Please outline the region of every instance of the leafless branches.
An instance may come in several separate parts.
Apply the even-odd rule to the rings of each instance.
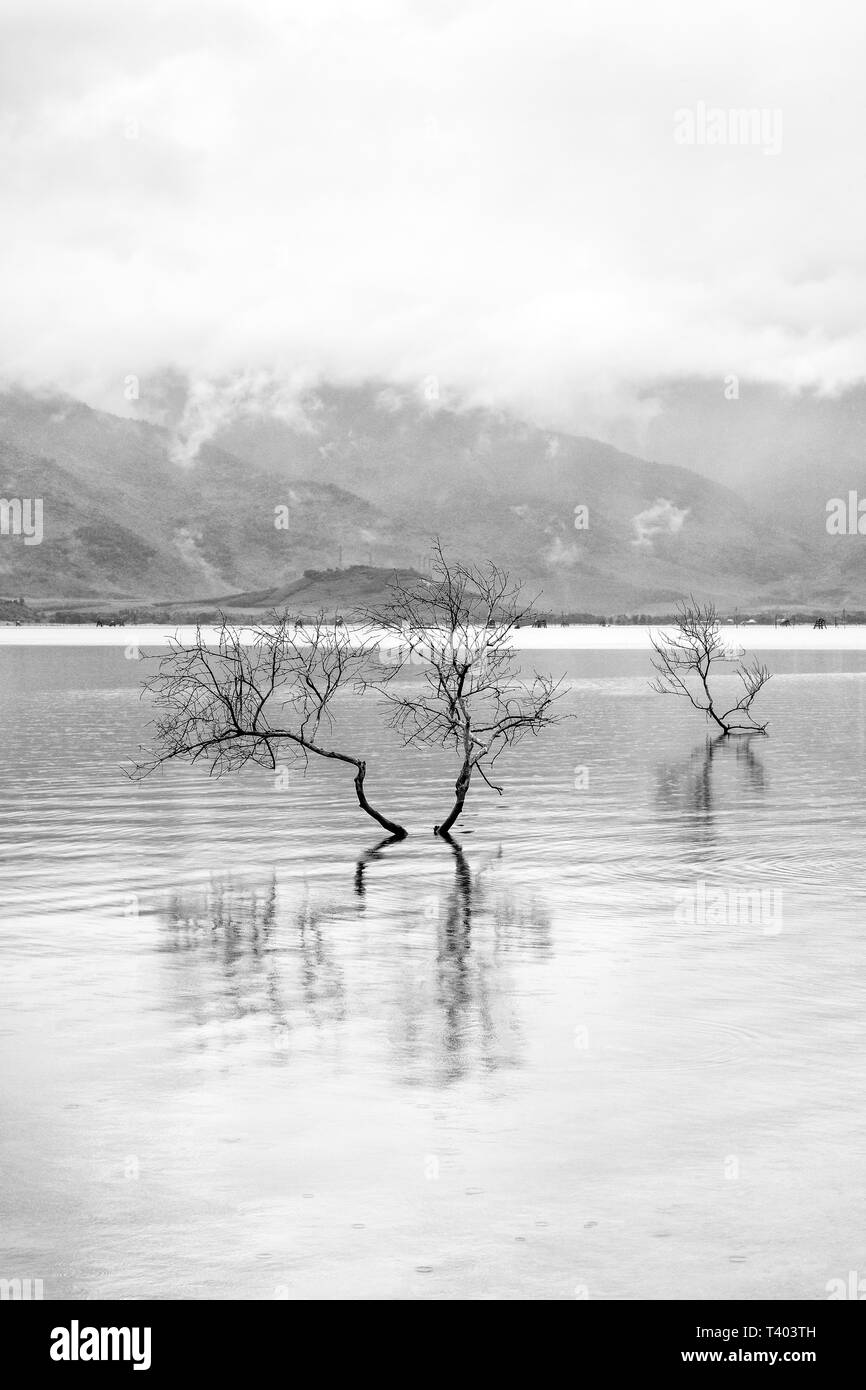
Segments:
[[[522,600],[522,587],[494,563],[479,567],[447,561],[437,541],[430,577],[394,583],[388,603],[365,616],[369,625],[397,641],[396,661],[376,682],[391,711],[390,722],[408,744],[437,745],[455,749],[461,761],[454,807],[435,833],[446,836],[460,814],[474,773],[501,795],[503,788],[491,779],[499,756],[530,734],[535,735],[562,718],[554,709],[562,684],[535,672],[531,680],[521,679],[512,643],[513,632],[531,615],[532,605]],[[414,663],[422,665],[418,690],[407,689],[394,679]]]
[[[733,733],[765,733],[768,725],[758,723],[751,714],[752,702],[771,676],[769,669],[755,658],[744,662],[742,651],[730,651],[723,640],[715,605],[702,605],[691,599],[679,605],[677,628],[673,635],[653,634],[651,640],[654,652],[652,663],[656,676],[650,687],[658,693],[685,698],[725,735]],[[742,693],[733,705],[721,712],[710,688],[710,678],[714,662],[718,666],[729,664],[742,687]]]
[[[278,752],[308,761],[311,755],[352,765],[357,798],[363,810],[393,835],[405,836],[404,828],[380,814],[367,801],[364,789],[366,761],[333,746],[333,705],[340,689],[363,682],[372,659],[368,642],[351,637],[344,625],[326,621],[324,614],[301,626],[284,614],[274,613],[269,622],[242,633],[222,618],[215,646],[208,646],[199,627],[193,644],[187,648],[175,640],[143,686],[153,703],[155,748],[145,755],[132,774],[142,778],[172,760],[207,761],[214,776],[238,770],[250,762],[276,769]]]

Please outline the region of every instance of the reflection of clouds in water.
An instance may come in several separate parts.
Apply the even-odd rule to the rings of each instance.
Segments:
[[[504,878],[500,852],[474,869],[456,841],[440,847],[452,859],[453,878],[432,897],[417,892],[418,865],[390,858],[387,840],[363,854],[341,896],[329,884],[251,884],[238,875],[213,876],[205,887],[176,891],[161,914],[160,954],[166,968],[165,1008],[174,1013],[194,1051],[250,1043],[288,1064],[296,1047],[328,1052],[346,1042],[345,1029],[364,1028],[367,1048],[372,1027],[389,1060],[411,1081],[447,1082],[471,1072],[518,1065],[522,1040],[513,965],[550,958],[550,922],[545,908],[531,895],[514,889]],[[440,875],[444,859],[438,854],[423,865]]]

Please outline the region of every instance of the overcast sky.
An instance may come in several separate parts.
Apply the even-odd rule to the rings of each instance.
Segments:
[[[147,407],[147,381],[169,366],[188,377],[209,402],[283,402],[306,381],[378,378],[411,384],[438,377],[443,399],[484,399],[550,425],[601,433],[608,414],[653,410],[644,398],[670,377],[729,375],[834,390],[866,377],[866,182],[863,178],[865,7],[859,3],[710,3],[706,0],[536,0],[446,1],[239,0],[235,3],[0,0],[4,31],[0,64],[2,181],[0,373],[28,384],[53,384],[120,414]],[[699,144],[700,104],[723,110],[761,108],[772,138],[746,145]],[[131,373],[142,379],[142,402],[125,401],[122,382]]]

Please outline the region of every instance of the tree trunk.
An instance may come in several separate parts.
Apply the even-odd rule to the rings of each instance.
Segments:
[[[359,804],[364,811],[392,835],[401,839],[406,837],[407,833],[405,828],[396,823],[389,820],[374,809],[367,800],[364,790],[364,784],[366,769],[366,764],[363,760],[357,764],[358,770],[354,779],[353,778]]]
[[[434,827],[434,833],[440,836],[447,837],[450,830],[462,812],[471,779],[471,763],[467,760],[463,765],[455,785],[456,801],[451,811],[443,823]]]
[[[729,727],[716,712],[708,684],[709,666],[709,660],[705,669],[699,662],[696,668],[700,677],[706,698],[706,713],[708,718],[712,719],[721,730],[724,736],[729,735]]]

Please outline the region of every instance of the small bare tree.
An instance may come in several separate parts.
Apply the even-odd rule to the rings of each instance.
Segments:
[[[340,690],[363,683],[366,671],[374,659],[368,643],[351,636],[343,623],[327,622],[322,614],[303,626],[276,612],[269,623],[251,628],[245,642],[239,630],[222,618],[216,643],[209,647],[198,627],[194,643],[188,647],[175,640],[142,686],[155,703],[155,746],[134,769],[132,776],[143,777],[172,760],[208,761],[212,775],[223,775],[253,763],[276,769],[278,749],[308,764],[310,756],[339,761],[355,768],[354,785],[360,808],[393,836],[403,838],[407,831],[371,806],[365,794],[366,760],[333,746],[333,703]]]
[[[742,650],[730,652],[722,636],[715,606],[709,603],[702,605],[691,598],[678,606],[676,631],[671,635],[651,634],[653,651],[652,664],[657,676],[650,684],[657,693],[685,698],[725,735],[733,733],[766,733],[767,723],[759,724],[752,715],[751,706],[757,695],[771,677],[769,669],[755,658],[744,662]],[[742,693],[732,706],[722,710],[710,688],[710,680],[714,665],[718,668],[726,664],[733,667],[733,673],[741,683]]]
[[[391,723],[407,744],[438,745],[456,750],[460,762],[453,806],[443,822],[433,828],[437,835],[446,837],[462,812],[474,772],[500,796],[503,789],[490,778],[500,754],[562,719],[554,708],[562,683],[534,672],[530,681],[520,678],[518,660],[511,644],[513,632],[531,616],[532,605],[521,602],[522,586],[512,581],[507,572],[491,563],[483,567],[447,562],[438,541],[434,547],[430,577],[393,582],[387,603],[366,615],[367,624],[397,641],[395,662],[376,682],[391,710]],[[395,678],[413,663],[422,666],[418,690],[395,685]]]

